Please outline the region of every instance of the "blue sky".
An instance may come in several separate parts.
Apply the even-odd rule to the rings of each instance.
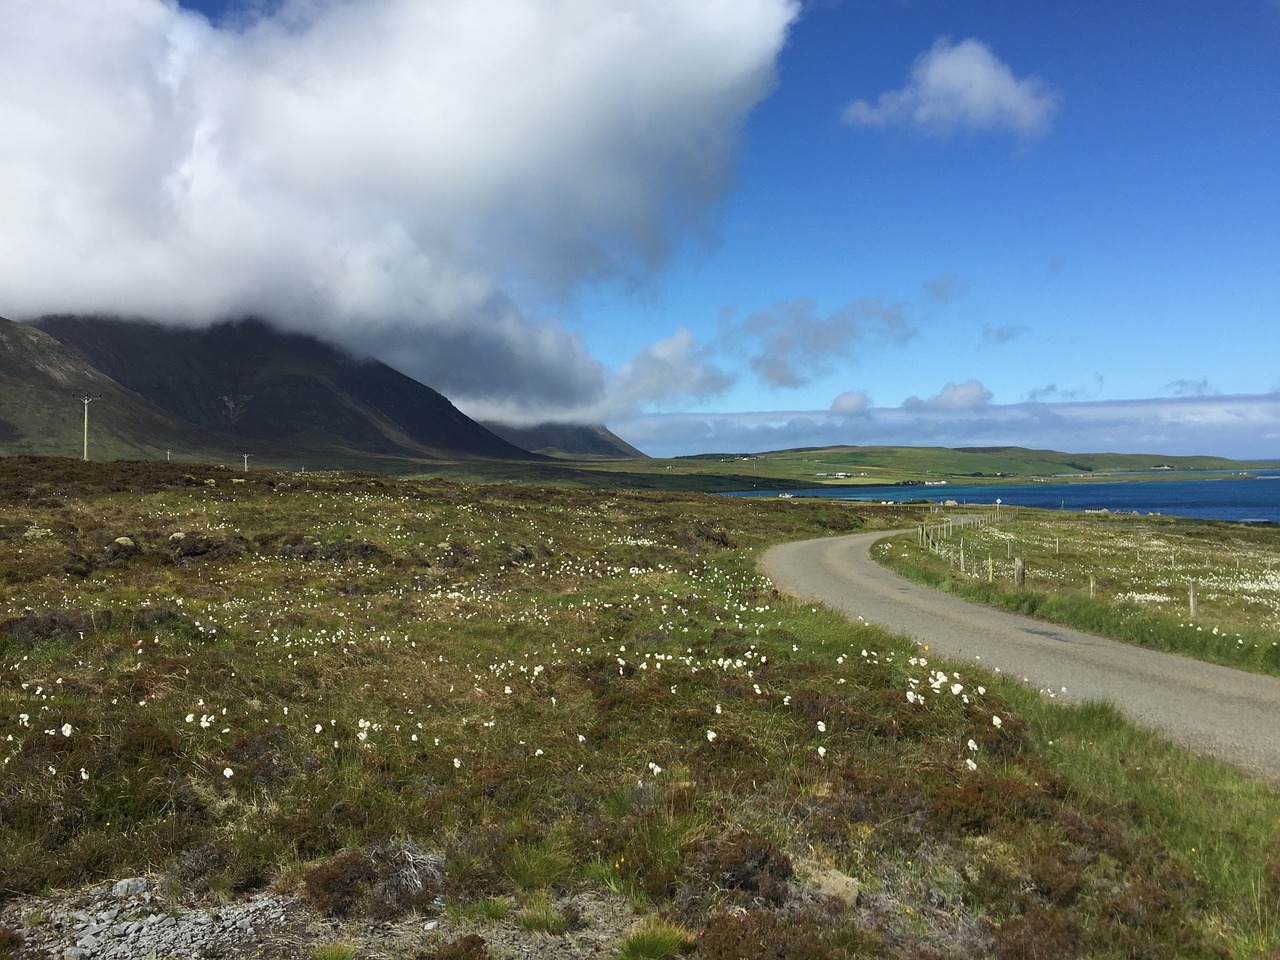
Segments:
[[[837,443],[978,444],[1280,458],[1280,5],[1270,0],[1038,2],[707,0],[691,3],[394,0],[243,2],[124,0],[106,14],[77,0],[22,4],[26,49],[0,50],[35,95],[0,103],[0,119],[27,145],[0,166],[0,211],[14,227],[0,255],[0,314],[20,319],[55,310],[108,309],[195,324],[250,310],[373,354],[438,388],[473,416],[601,420],[647,452],[664,455]]]

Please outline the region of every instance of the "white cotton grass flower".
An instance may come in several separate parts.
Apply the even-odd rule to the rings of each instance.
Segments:
[[[993,725],[998,728],[1002,726],[1002,719],[997,715],[993,715],[992,720]]]
[[[61,725],[60,732],[64,738],[70,738],[73,732],[73,726],[68,722]]]
[[[717,737],[717,733],[713,730],[706,730],[706,738],[708,742],[714,742]]]
[[[973,739],[969,739],[967,743],[968,750],[976,752],[978,749],[978,745]]]
[[[453,764],[456,769],[460,769],[462,763],[460,758],[455,757],[453,760]]]
[[[229,779],[234,776],[234,772],[232,768],[227,767],[223,769],[222,774],[225,778]]]
[[[971,758],[966,758],[965,762],[966,766],[969,771],[976,771],[977,767],[976,762]]]
[[[817,749],[818,756],[821,758],[825,758],[827,751],[825,747],[820,745]]]
[[[823,733],[827,732],[827,727],[824,721],[819,720],[816,725],[818,732]]]

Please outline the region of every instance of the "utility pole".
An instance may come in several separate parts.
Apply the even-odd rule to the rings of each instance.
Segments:
[[[101,395],[95,396],[90,396],[86,394],[84,397],[80,398],[84,405],[84,420],[83,443],[83,450],[82,459],[86,461],[89,459],[87,453],[88,419],[88,405],[94,400],[100,398]]]
[[[248,459],[253,455],[249,454],[242,454],[244,461],[244,472],[247,472],[248,468]]]

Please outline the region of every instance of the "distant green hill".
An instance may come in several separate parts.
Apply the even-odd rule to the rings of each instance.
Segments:
[[[954,448],[938,447],[842,446],[822,448],[801,448],[757,454],[710,454],[678,459],[682,469],[694,472],[723,472],[731,468],[735,473],[750,472],[754,477],[809,481],[810,486],[915,482],[998,481],[1054,477],[1084,478],[1139,473],[1157,474],[1182,471],[1235,470],[1274,466],[1273,462],[1240,461],[1208,456],[1165,456],[1157,454],[1068,453],[1011,446]]]

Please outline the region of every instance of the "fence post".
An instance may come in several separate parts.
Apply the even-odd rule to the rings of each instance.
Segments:
[[[992,556],[989,553],[988,560],[988,583],[992,583],[994,579],[994,565]]]
[[[1096,582],[1094,574],[1091,573],[1089,577],[1089,595],[1091,599],[1095,597],[1096,589]]]
[[[1194,580],[1189,581],[1189,614],[1193,619],[1197,614],[1197,608],[1196,585]]]
[[[1025,584],[1025,565],[1022,557],[1014,558],[1014,582],[1016,587],[1023,587]]]

